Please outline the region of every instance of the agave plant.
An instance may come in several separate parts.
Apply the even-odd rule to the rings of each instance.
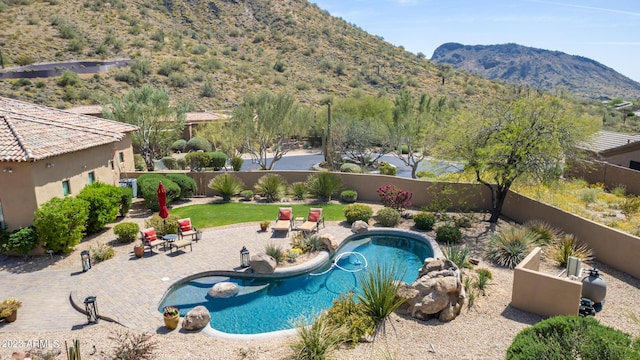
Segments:
[[[567,265],[569,256],[577,257],[583,261],[590,261],[593,257],[593,251],[585,244],[580,242],[574,234],[565,234],[564,236],[554,243],[550,250],[549,254],[552,259],[557,262],[559,266],[563,267]]]
[[[255,190],[258,195],[265,197],[267,201],[271,202],[280,199],[285,196],[286,192],[287,186],[286,180],[281,176],[277,174],[268,174],[259,178],[255,186]]]
[[[224,201],[229,201],[231,197],[240,193],[244,189],[244,185],[242,181],[236,176],[229,173],[225,173],[215,177],[209,182],[208,187],[216,192],[222,196]]]
[[[537,245],[544,246],[548,245],[552,243],[561,236],[560,230],[543,221],[537,220],[532,220],[525,223],[524,226],[531,231],[539,235],[539,240],[537,241]]]
[[[504,267],[513,268],[524,259],[539,240],[539,235],[522,226],[511,226],[493,235],[490,239],[487,245],[486,255],[491,260],[497,264]]]

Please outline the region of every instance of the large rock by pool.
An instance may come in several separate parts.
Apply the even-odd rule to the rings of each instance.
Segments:
[[[238,294],[239,288],[237,284],[230,282],[219,282],[214,284],[212,288],[208,291],[208,295],[215,298],[227,298],[232,297]]]

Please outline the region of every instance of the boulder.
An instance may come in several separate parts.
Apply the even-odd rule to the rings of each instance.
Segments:
[[[238,294],[239,288],[237,284],[230,282],[219,282],[214,284],[212,288],[208,291],[208,295],[215,298],[227,298],[232,297]]]
[[[210,314],[207,308],[203,306],[197,306],[187,313],[184,318],[182,324],[182,328],[186,330],[199,330],[205,327],[209,324],[210,320]]]
[[[368,224],[365,222],[361,220],[358,220],[354,222],[351,227],[351,232],[357,234],[362,233],[368,231]]]
[[[264,253],[261,253],[256,255],[251,256],[249,263],[250,267],[254,270],[255,273],[262,274],[270,274],[274,272],[276,268],[277,264],[274,258]]]
[[[325,233],[320,235],[319,236],[324,246],[330,253],[334,253],[337,249],[339,247],[339,243],[338,241],[333,235]]]

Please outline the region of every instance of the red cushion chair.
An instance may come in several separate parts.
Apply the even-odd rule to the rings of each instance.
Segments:
[[[180,238],[182,238],[186,236],[191,236],[192,240],[195,240],[197,243],[198,238],[197,233],[198,233],[196,228],[192,225],[190,218],[185,218],[183,219],[179,219],[178,222],[178,226],[179,224],[178,230]]]
[[[319,231],[320,224],[325,226],[323,217],[322,212],[322,208],[311,208],[309,212],[309,216],[305,222],[297,227],[298,230],[308,233],[315,231]]]

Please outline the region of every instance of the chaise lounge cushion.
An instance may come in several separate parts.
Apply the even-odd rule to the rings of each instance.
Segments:
[[[142,231],[144,238],[145,241],[149,242],[157,240],[156,230],[154,228],[150,228]]]
[[[280,209],[279,211],[278,220],[291,220],[292,218],[292,213],[291,209]]]

